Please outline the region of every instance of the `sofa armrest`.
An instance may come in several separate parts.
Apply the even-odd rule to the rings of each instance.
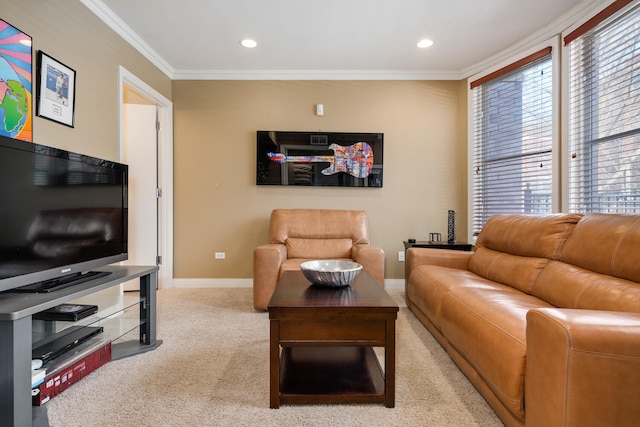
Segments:
[[[370,273],[378,282],[382,286],[384,286],[384,275],[385,255],[383,249],[378,247],[367,244],[357,244],[353,246],[351,255],[353,260],[363,266],[363,269]]]
[[[637,399],[640,388],[640,314],[589,310],[547,308],[530,310],[527,315],[527,337],[525,395],[525,414],[527,427],[560,425],[567,426],[608,425],[635,425],[640,417],[640,406]]]
[[[413,269],[420,265],[436,265],[464,270],[468,270],[469,260],[474,252],[461,251],[442,249],[420,248],[410,248],[406,250],[405,265],[405,283]]]
[[[253,278],[253,296],[254,308],[257,310],[266,310],[270,299],[276,287],[279,277],[280,266],[287,258],[287,253],[286,246],[282,244],[266,244],[256,247],[254,251]]]

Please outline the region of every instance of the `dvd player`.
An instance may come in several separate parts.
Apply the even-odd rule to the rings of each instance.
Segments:
[[[98,312],[98,305],[72,304],[60,304],[60,305],[44,311],[37,313],[32,316],[34,320],[70,321],[75,322]]]
[[[93,337],[103,332],[103,327],[73,326],[35,343],[39,345],[32,350],[32,359],[40,359],[45,363]]]

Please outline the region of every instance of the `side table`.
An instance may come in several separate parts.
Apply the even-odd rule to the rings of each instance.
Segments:
[[[441,242],[420,241],[412,242],[405,241],[403,242],[405,250],[413,247],[418,248],[444,249],[464,251],[471,251],[473,247],[471,243],[459,242],[450,243],[445,241]]]

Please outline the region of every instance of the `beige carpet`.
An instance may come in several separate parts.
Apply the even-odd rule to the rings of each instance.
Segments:
[[[158,338],[165,341],[157,350],[107,364],[47,403],[49,422],[52,427],[91,426],[410,426],[501,426],[500,421],[475,389],[458,370],[438,344],[403,304],[403,290],[393,289],[389,292],[401,308],[397,323],[397,356],[396,407],[392,409],[379,405],[289,405],[269,410],[269,323],[267,314],[253,311],[251,289],[228,288],[224,289],[177,289],[163,290],[158,293]]]

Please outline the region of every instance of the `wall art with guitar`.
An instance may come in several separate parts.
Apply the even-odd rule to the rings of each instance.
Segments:
[[[383,133],[338,133],[257,131],[257,160],[256,183],[260,185],[296,185],[319,186],[373,187],[382,187],[383,157]]]

